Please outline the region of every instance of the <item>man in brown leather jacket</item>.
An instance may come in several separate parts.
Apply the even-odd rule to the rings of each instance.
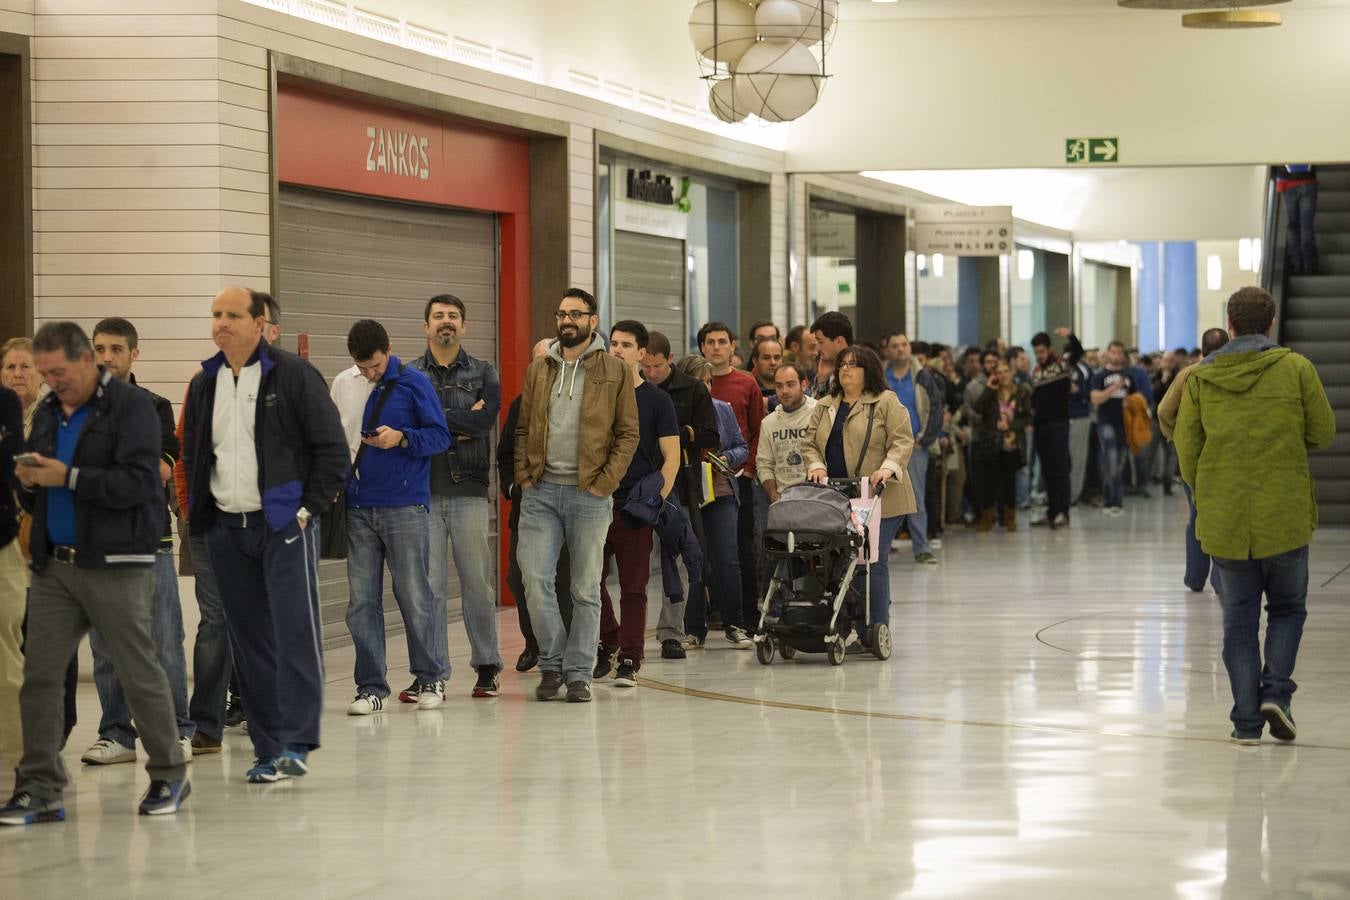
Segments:
[[[530,616],[540,647],[541,682],[535,694],[539,700],[555,700],[566,682],[568,702],[588,702],[591,698],[590,684],[599,638],[600,584],[604,540],[612,519],[612,499],[637,447],[639,435],[638,412],[631,374],[622,361],[605,352],[605,341],[596,332],[598,318],[595,298],[583,289],[566,290],[556,312],[558,336],[545,356],[532,362],[526,373],[516,434],[515,481],[521,490],[519,546],[527,549],[520,559]],[[571,560],[573,613],[570,631],[563,628],[554,581],[559,550],[566,544]]]

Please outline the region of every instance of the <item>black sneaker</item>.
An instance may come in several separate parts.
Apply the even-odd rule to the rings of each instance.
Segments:
[[[593,671],[593,680],[600,680],[610,675],[613,671],[614,657],[614,651],[607,649],[602,643],[597,650],[596,662]]]
[[[540,683],[536,690],[536,699],[542,701],[549,701],[557,699],[559,693],[563,688],[563,678],[561,672],[543,671]]]
[[[237,695],[231,693],[229,696],[223,723],[225,727],[240,727],[245,721],[245,713],[241,698]]]
[[[567,684],[566,697],[566,701],[570,703],[578,703],[589,702],[593,699],[590,685],[583,681],[575,681]]]
[[[614,681],[616,687],[637,687],[637,667],[631,660],[624,658],[619,661]]]
[[[497,667],[492,665],[477,666],[478,677],[471,694],[476,698],[490,698],[499,696],[499,679]]]
[[[661,654],[663,659],[686,659],[687,655],[683,647],[679,641],[674,639],[668,639],[661,642],[662,647]]]
[[[190,782],[185,779],[176,781],[160,780],[152,780],[139,806],[139,814],[154,816],[161,815],[171,815],[177,813],[191,791]]]
[[[65,811],[60,801],[46,801],[34,797],[25,790],[14,794],[5,805],[0,806],[0,824],[13,826],[62,821],[65,819]]]
[[[1289,704],[1281,705],[1274,702],[1263,702],[1260,708],[1261,715],[1268,725],[1272,736],[1282,741],[1294,741],[1297,736],[1297,730]]]
[[[421,686],[415,679],[410,686],[399,693],[399,702],[413,704],[418,703]]]

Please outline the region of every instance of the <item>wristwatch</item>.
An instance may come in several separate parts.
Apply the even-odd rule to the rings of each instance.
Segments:
[[[400,448],[405,449],[409,448],[409,441],[406,435],[403,435],[400,440],[399,445]]]
[[[301,507],[297,512],[296,517],[302,527],[307,527],[312,517],[311,513],[307,508]]]

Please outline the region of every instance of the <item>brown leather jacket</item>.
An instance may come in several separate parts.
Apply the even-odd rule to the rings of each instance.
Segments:
[[[592,489],[603,497],[611,495],[624,477],[639,443],[639,422],[635,392],[630,371],[622,361],[601,349],[586,352],[580,361],[584,376],[577,457],[578,490]],[[549,354],[533,361],[526,372],[515,438],[515,484],[538,483],[544,475],[549,435],[549,398],[561,368],[554,345]]]

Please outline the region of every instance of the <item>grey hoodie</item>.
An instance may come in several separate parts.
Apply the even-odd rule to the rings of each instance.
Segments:
[[[589,354],[606,352],[606,345],[602,336],[594,332],[590,344],[574,362],[564,361],[560,342],[555,339],[548,347],[547,359],[559,369],[556,386],[548,398],[548,437],[543,481],[576,486],[578,481],[578,446],[581,412],[586,375],[582,362]]]

